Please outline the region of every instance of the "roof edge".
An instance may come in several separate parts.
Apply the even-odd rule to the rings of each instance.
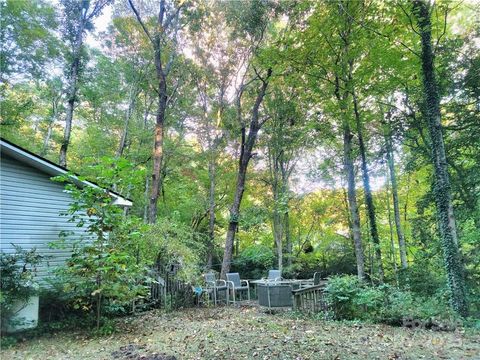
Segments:
[[[106,189],[91,181],[79,179],[80,175],[71,171],[66,168],[59,165],[32,152],[17,145],[1,137],[0,138],[0,148],[2,153],[6,149],[6,154],[11,156],[12,153],[18,156],[13,156],[18,160],[24,160],[27,164],[47,173],[54,176],[59,175],[68,175],[75,184],[79,186],[88,186],[100,189],[105,189],[115,199],[113,204],[125,207],[131,207],[133,204],[132,200],[127,198],[116,192],[110,189]]]

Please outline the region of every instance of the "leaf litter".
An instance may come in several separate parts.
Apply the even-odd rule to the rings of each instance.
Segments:
[[[296,318],[290,313],[269,314],[257,307],[242,307],[192,308],[174,312],[151,311],[134,316],[116,320],[117,331],[111,336],[100,338],[79,332],[60,332],[25,341],[12,348],[4,350],[0,353],[2,359],[81,359],[130,360],[233,359],[296,359],[300,360],[325,359],[480,359],[480,337],[478,332],[437,332],[429,330],[415,330],[384,325],[356,324],[301,318]]]

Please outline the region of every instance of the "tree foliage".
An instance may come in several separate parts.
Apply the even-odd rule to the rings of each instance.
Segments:
[[[480,264],[480,168],[479,141],[480,107],[477,5],[469,2],[421,1],[384,3],[376,1],[209,1],[123,1],[64,1],[63,9],[42,2],[2,1],[1,53],[2,87],[0,115],[3,136],[54,161],[66,139],[66,117],[75,114],[68,146],[69,168],[134,200],[129,211],[111,210],[111,206],[81,205],[74,211],[94,211],[107,221],[89,230],[99,240],[108,226],[113,232],[102,253],[114,254],[97,263],[98,247],[77,256],[77,267],[105,268],[104,281],[124,281],[114,276],[123,266],[135,268],[176,261],[184,265],[183,277],[193,279],[207,268],[226,271],[233,269],[257,277],[269,267],[283,268],[284,275],[309,278],[317,270],[325,276],[354,273],[375,287],[367,291],[375,303],[396,292],[379,290],[380,282],[400,288],[405,294],[448,294],[454,309],[462,314],[479,312]],[[88,223],[78,212],[74,220]],[[95,270],[87,277],[93,287]]]

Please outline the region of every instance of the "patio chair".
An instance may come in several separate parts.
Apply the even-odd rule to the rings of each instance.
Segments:
[[[279,281],[283,280],[282,276],[281,275],[281,270],[269,270],[268,275],[268,281]]]
[[[315,272],[313,276],[313,279],[308,279],[304,281],[301,282],[299,287],[300,289],[309,288],[318,285],[320,285],[321,281],[321,273],[319,272]],[[298,289],[293,289],[296,290]]]
[[[237,303],[236,302],[236,294],[237,292],[241,294],[241,293],[246,291],[248,295],[248,299],[250,302],[250,288],[248,280],[241,280],[240,277],[239,273],[228,273],[226,274],[227,280],[227,284],[229,289],[232,293],[233,297],[233,304]]]
[[[225,280],[217,279],[215,273],[211,272],[204,274],[204,277],[207,289],[211,290],[211,292],[213,296],[214,301],[214,305],[217,305],[217,297],[219,292],[221,291],[225,291],[226,295],[226,302],[228,305],[228,297],[229,297],[227,284]]]

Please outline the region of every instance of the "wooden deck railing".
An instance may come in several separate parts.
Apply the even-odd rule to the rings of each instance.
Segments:
[[[324,292],[325,284],[318,285],[310,286],[304,288],[292,291],[293,297],[293,306],[294,310],[304,312],[318,312],[327,310],[327,303],[324,296]]]

